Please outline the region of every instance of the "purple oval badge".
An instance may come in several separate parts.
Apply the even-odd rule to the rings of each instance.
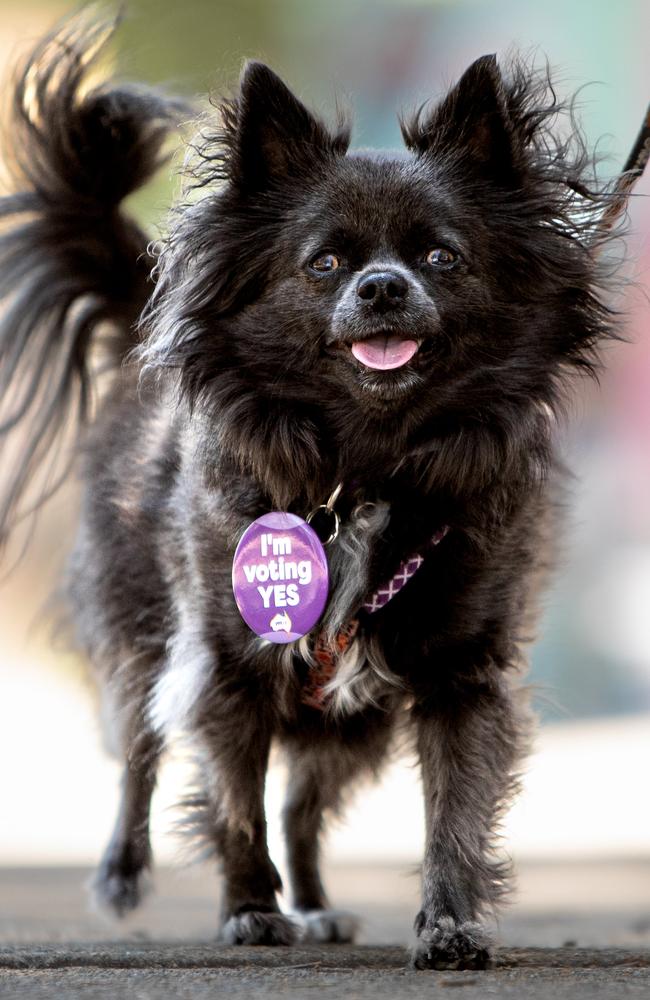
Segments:
[[[258,518],[247,527],[238,543],[233,562],[232,580],[234,596],[242,618],[258,636],[275,643],[287,643],[297,640],[309,632],[321,617],[328,596],[329,580],[327,560],[323,546],[314,530],[301,517],[285,512],[271,512]]]

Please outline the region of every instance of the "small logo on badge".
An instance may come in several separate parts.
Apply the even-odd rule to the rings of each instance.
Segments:
[[[275,632],[283,631],[290,634],[292,625],[289,615],[285,612],[276,614],[271,620],[270,625],[271,629]]]

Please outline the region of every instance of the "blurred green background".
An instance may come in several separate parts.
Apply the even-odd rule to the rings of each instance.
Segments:
[[[243,59],[252,56],[269,62],[308,103],[327,116],[339,100],[355,109],[355,145],[389,147],[400,144],[396,113],[440,95],[475,57],[493,51],[503,59],[514,48],[541,62],[548,57],[560,93],[567,96],[580,88],[579,112],[588,136],[608,157],[602,171],[612,175],[621,166],[640,126],[650,94],[650,5],[647,1],[563,0],[330,0],[326,3],[294,0],[130,0],[109,57],[119,74],[197,96],[234,88]],[[608,350],[602,387],[580,386],[571,423],[560,434],[571,471],[566,530],[556,583],[545,600],[546,612],[531,662],[536,707],[545,721],[626,718],[650,719],[650,335],[647,297],[650,255],[650,176],[645,178],[631,207],[630,273],[636,280],[618,304],[628,312],[627,343]],[[44,511],[28,556],[17,572],[0,582],[0,731],[7,754],[19,753],[15,789],[42,776],[37,759],[29,766],[16,748],[36,724],[53,735],[80,727],[76,695],[84,668],[72,653],[52,650],[41,610],[67,552],[74,525],[76,490],[72,483]],[[62,2],[0,0],[0,58],[6,66],[73,5]],[[155,234],[161,227],[177,182],[168,170],[133,206]],[[650,765],[650,738],[639,737],[634,753]]]

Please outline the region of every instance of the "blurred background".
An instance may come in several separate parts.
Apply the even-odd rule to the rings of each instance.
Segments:
[[[641,182],[631,208],[629,275],[635,280],[618,304],[628,313],[627,342],[608,349],[602,386],[583,385],[560,441],[572,472],[561,562],[532,655],[531,680],[542,726],[526,771],[523,796],[505,820],[506,844],[525,873],[537,864],[588,865],[580,896],[592,908],[616,896],[619,905],[649,906],[650,802],[647,785],[650,766],[650,336],[647,294],[650,257],[650,174]],[[232,87],[244,56],[267,60],[309,104],[327,115],[338,97],[352,104],[356,118],[355,144],[389,148],[400,144],[396,112],[440,94],[477,55],[516,48],[550,62],[561,94],[583,88],[578,104],[586,133],[607,157],[601,170],[611,176],[621,167],[641,123],[650,93],[650,7],[645,0],[572,0],[330,0],[325,4],[300,0],[130,0],[109,60],[121,76],[156,82],[191,95]],[[26,558],[0,584],[0,866],[83,865],[95,863],[108,836],[116,809],[118,767],[104,755],[83,664],[52,637],[47,605],[74,533],[76,487],[70,482],[46,508],[36,526]],[[343,824],[331,831],[329,853],[333,861],[360,869],[371,862],[417,864],[421,851],[422,823],[417,774],[409,760],[392,766],[381,785],[361,792]],[[73,5],[53,0],[0,0],[0,62],[4,68]],[[153,844],[162,863],[176,858],[172,806],[185,774],[181,751],[173,754],[156,797]],[[133,209],[156,236],[165,226],[165,212],[177,184],[169,173],[136,199]],[[535,896],[528,877],[529,900],[542,899],[552,908],[575,902],[576,882],[558,877]],[[277,764],[268,783],[273,854],[281,857],[277,825],[283,769]],[[626,882],[616,864],[634,873]]]

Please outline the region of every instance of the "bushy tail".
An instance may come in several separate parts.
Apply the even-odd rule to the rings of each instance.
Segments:
[[[162,149],[165,138],[188,111],[187,106],[146,88],[108,84],[87,88],[88,70],[115,27],[115,21],[99,21],[82,12],[40,42],[18,73],[12,91],[11,113],[4,130],[2,157],[14,192],[0,199],[0,547],[18,514],[18,507],[27,485],[39,468],[40,499],[53,488],[42,477],[43,464],[50,465],[70,423],[79,430],[89,409],[90,355],[99,328],[109,333],[110,363],[117,365],[134,342],[134,326],[148,294],[147,237],[134,221],[120,211],[120,201],[143,184],[165,160]]]

